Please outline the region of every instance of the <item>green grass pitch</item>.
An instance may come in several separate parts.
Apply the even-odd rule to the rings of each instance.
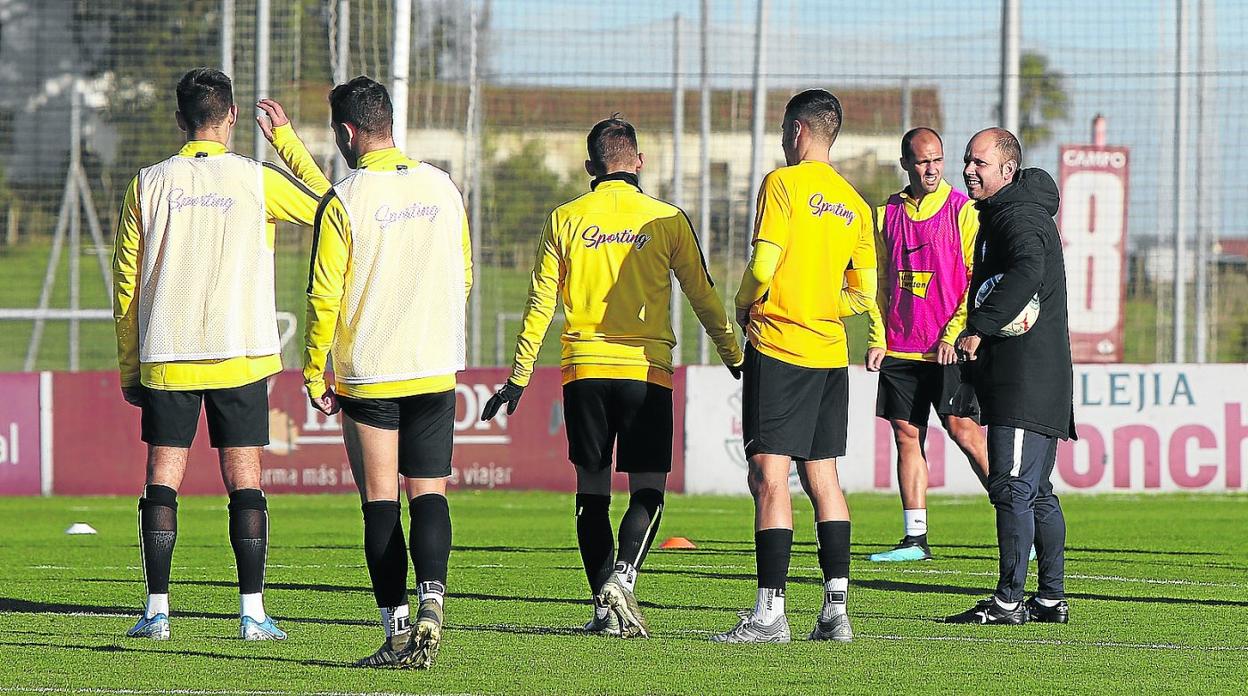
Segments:
[[[671,496],[659,536],[687,536],[699,545],[697,551],[652,551],[637,587],[655,638],[629,641],[576,634],[589,612],[574,534],[571,496],[545,493],[463,492],[450,496],[455,525],[446,630],[439,662],[428,672],[355,670],[344,665],[376,648],[381,639],[362,555],[359,503],[354,496],[273,497],[266,604],[291,636],[287,643],[249,644],[237,640],[237,599],[223,496],[183,499],[172,577],[173,641],[159,644],[123,638],[143,600],[133,498],[0,498],[0,694],[76,690],[102,694],[343,693],[371,692],[564,694],[999,693],[1244,693],[1248,679],[1248,495],[1065,497],[1069,527],[1068,584],[1073,623],[1065,626],[973,627],[943,625],[936,618],[965,608],[988,592],[996,577],[992,508],[981,498],[937,498],[930,504],[935,561],[881,566],[864,558],[898,538],[898,504],[893,496],[853,495],[854,539],[850,608],[857,636],[852,644],[721,646],[708,642],[709,633],[730,628],[753,599],[752,509],[749,499]],[[799,497],[788,604],[795,640],[807,633],[821,599],[809,506]],[[64,529],[81,520],[99,529],[96,536],[66,536]],[[613,511],[617,521],[626,504],[618,495]]]

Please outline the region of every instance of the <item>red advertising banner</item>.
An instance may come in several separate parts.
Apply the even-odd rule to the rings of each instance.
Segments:
[[[40,379],[39,373],[0,373],[0,391],[5,395],[0,401],[0,495],[37,495],[41,492],[40,425],[39,393]]]
[[[567,460],[560,373],[555,367],[537,370],[515,414],[500,413],[490,424],[478,420],[486,399],[508,378],[505,369],[473,369],[460,373],[456,389],[457,405],[451,488],[574,490],[576,476]],[[73,495],[138,494],[143,486],[146,448],[139,438],[139,410],[122,401],[116,372],[56,373],[53,377],[54,444],[53,492]],[[267,493],[355,492],[354,480],[345,457],[340,416],[326,417],[311,407],[304,391],[301,372],[287,371],[269,378],[269,445],[264,453],[262,482]],[[223,494],[216,452],[209,447],[206,424],[202,415],[181,492],[187,494]],[[683,491],[684,408],[676,408],[674,416],[676,437],[670,490]],[[674,404],[684,403],[684,374],[679,370],[674,377]],[[38,492],[38,457],[32,457],[36,475],[34,492]]]
[[[1125,270],[1129,158],[1127,147],[1061,146],[1060,152],[1059,181],[1061,200],[1058,223],[1063,237],[1069,300],[1069,319],[1073,360],[1084,363],[1113,363],[1121,361],[1124,316]]]

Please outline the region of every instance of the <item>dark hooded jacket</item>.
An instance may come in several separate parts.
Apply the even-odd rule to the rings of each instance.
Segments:
[[[1059,193],[1051,176],[1041,169],[1020,170],[1014,182],[977,204],[981,225],[976,242],[966,330],[983,337],[974,366],[975,385],[984,424],[1016,427],[1063,439],[1074,439],[1072,362],[1068,328],[1067,291],[1062,242],[1054,220],[1059,204]],[[1020,313],[1033,296],[1038,294],[1040,310],[1036,322],[1026,334],[1010,338],[994,335]],[[976,291],[988,278],[1001,273],[1002,279],[978,309],[974,301]]]

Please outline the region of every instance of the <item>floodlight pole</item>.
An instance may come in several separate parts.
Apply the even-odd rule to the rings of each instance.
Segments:
[[[701,0],[700,27],[700,106],[699,110],[700,150],[699,183],[699,223],[698,230],[702,244],[702,252],[708,265],[711,257],[713,236],[711,228],[710,193],[710,157],[711,99],[709,77],[708,45],[709,39],[709,0]],[[708,339],[705,331],[699,331],[699,363],[706,364],[709,359]]]
[[[751,145],[751,162],[747,195],[747,240],[752,237],[752,230],[757,212],[757,195],[763,173],[763,154],[764,124],[766,113],[765,57],[768,7],[768,0],[758,0],[755,40],[755,50],[753,72],[753,103]],[[747,242],[744,246],[745,258],[749,258],[752,252],[752,245]]]
[[[333,78],[335,85],[342,84],[348,81],[350,41],[350,0],[336,0],[336,29],[334,37]],[[329,157],[332,164],[332,177],[334,181],[339,181],[347,176],[349,169],[345,160],[337,150],[336,146],[332,140],[329,146]]]
[[[1020,82],[1021,0],[1003,0],[1002,15],[1002,25],[1001,104],[1002,126],[1021,139],[1020,126]]]
[[[1198,0],[1198,30],[1199,34],[1197,88],[1197,139],[1198,159],[1202,165],[1196,168],[1197,218],[1195,257],[1196,264],[1195,287],[1195,360],[1199,363],[1209,362],[1210,325],[1212,316],[1210,310],[1210,256],[1218,218],[1214,192],[1209,173],[1221,170],[1217,146],[1216,105],[1212,72],[1215,68],[1216,25],[1214,19],[1214,3],[1210,0]],[[1216,343],[1213,356],[1216,362]]]
[[[81,203],[80,191],[75,177],[81,161],[81,96],[79,81],[75,78],[72,89],[71,100],[71,122],[70,169],[68,177],[74,184],[69,187],[71,193],[69,231],[69,307],[72,313],[80,309],[80,275],[81,237],[80,233]],[[80,322],[77,316],[72,316],[69,320],[69,370],[76,373],[79,369],[80,337]]]
[[[673,205],[683,209],[683,175],[681,163],[681,150],[684,125],[684,83],[681,58],[681,33],[682,25],[680,13],[673,16],[673,91],[672,166],[671,195]],[[682,365],[683,309],[682,293],[676,290],[676,281],[673,273],[671,278],[672,290],[670,297],[670,320],[675,342],[672,353],[672,365]]]
[[[480,280],[484,270],[482,259],[483,252],[481,190],[481,166],[482,150],[480,140],[483,124],[479,55],[481,41],[478,29],[479,15],[476,0],[468,3],[469,21],[469,47],[468,100],[465,126],[466,132],[464,143],[462,184],[469,204],[469,219],[473,261],[475,291],[470,296],[469,342],[470,346],[469,365],[481,366],[482,350],[482,284]]]
[[[255,96],[256,100],[268,97],[270,89],[269,78],[270,46],[270,0],[257,0],[256,21],[255,74]],[[262,131],[257,124],[254,130],[254,160],[262,162],[267,158],[266,140]],[[247,114],[255,110],[247,110]]]
[[[392,134],[395,144],[401,151],[405,151],[408,126],[411,29],[412,0],[393,0],[394,28],[391,69],[391,96],[393,108],[393,121]]]
[[[235,5],[235,0],[221,0],[220,45],[221,56],[220,57],[221,71],[233,80],[234,62]]]
[[[1188,153],[1188,80],[1187,41],[1189,32],[1190,16],[1188,0],[1176,0],[1176,38],[1175,53],[1176,67],[1175,138],[1173,172],[1175,192],[1174,219],[1174,256],[1173,277],[1174,291],[1173,356],[1176,363],[1183,363],[1186,359],[1186,324],[1187,304],[1186,271],[1187,263],[1186,252],[1188,193],[1184,166]]]

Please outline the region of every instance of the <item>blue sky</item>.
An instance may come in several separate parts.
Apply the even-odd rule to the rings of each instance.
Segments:
[[[975,130],[993,124],[1000,59],[1000,1],[984,0],[954,4],[889,0],[855,3],[808,0],[771,0],[768,18],[768,75],[771,88],[823,85],[838,87],[894,85],[905,75],[913,84],[940,88],[948,159],[959,160],[962,145]],[[1109,141],[1132,148],[1131,191],[1131,234],[1170,234],[1170,215],[1165,212],[1173,182],[1175,2],[1136,0],[1022,0],[1023,49],[1042,52],[1066,78],[1070,117],[1056,125],[1056,138],[1027,154],[1031,164],[1055,171],[1058,143],[1087,143],[1090,119],[1098,112],[1109,118]],[[685,26],[683,58],[687,89],[697,84],[699,1],[638,0],[627,3],[573,2],[569,0],[494,0],[490,67],[494,79],[519,83],[601,87],[658,87],[671,85],[673,14],[681,13]],[[1214,200],[1248,187],[1248,175],[1222,154],[1240,145],[1248,114],[1248,2],[1223,0],[1211,3],[1216,17],[1215,135]],[[756,1],[712,0],[710,58],[714,86],[748,88],[752,69]],[[1225,204],[1217,212],[1223,235],[1248,236],[1248,223],[1229,215]],[[1194,153],[1185,159],[1184,176],[1193,177],[1198,164]],[[1195,30],[1197,0],[1190,0]],[[1189,70],[1197,70],[1193,52]]]

